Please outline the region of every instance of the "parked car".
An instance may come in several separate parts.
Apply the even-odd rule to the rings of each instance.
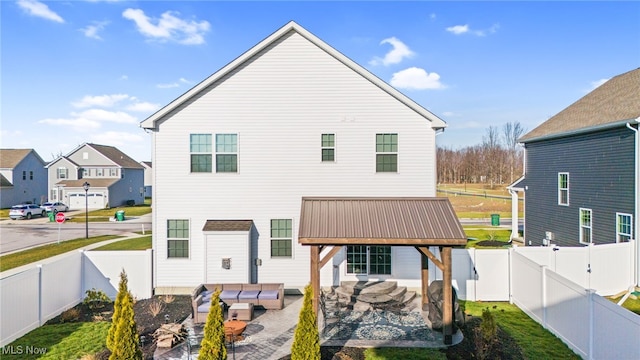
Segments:
[[[43,209],[48,212],[53,212],[54,214],[58,212],[65,212],[69,210],[68,206],[63,203],[59,202],[47,202],[39,206]]]
[[[14,220],[23,218],[30,219],[35,216],[39,216],[43,217],[47,216],[46,210],[43,209],[39,206],[34,204],[21,204],[12,206],[9,212],[9,217]]]

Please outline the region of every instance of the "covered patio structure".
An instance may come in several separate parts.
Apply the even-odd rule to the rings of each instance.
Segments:
[[[452,263],[451,250],[452,246],[465,246],[466,236],[448,199],[433,197],[372,197],[363,198],[341,197],[302,197],[298,242],[310,247],[310,279],[314,294],[313,309],[318,317],[318,297],[320,293],[320,269],[330,261],[344,246],[357,245],[413,246],[422,256],[421,268],[415,270],[421,272],[421,287],[422,309],[426,310],[428,302],[427,292],[428,286],[428,258],[443,272],[443,325],[444,345],[452,344],[453,320],[452,275]],[[430,245],[441,247],[441,257],[439,260],[429,249]],[[328,249],[321,259],[320,254]]]

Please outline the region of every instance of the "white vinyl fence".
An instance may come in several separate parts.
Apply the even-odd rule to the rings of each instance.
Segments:
[[[68,253],[54,260],[38,264],[26,270],[0,279],[0,347],[5,346],[32,330],[42,325],[47,321],[84,300],[85,291],[94,288],[103,291],[113,299],[117,293],[120,272],[124,269],[127,275],[129,289],[135,297],[142,299],[152,297],[152,250],[144,251],[81,251]]]
[[[577,248],[567,247],[520,247],[509,249],[454,249],[452,253],[453,271],[453,284],[459,298],[474,301],[511,301],[541,325],[560,338],[575,352],[585,359],[640,359],[640,317],[602,297],[626,290],[633,284],[633,256],[634,242],[618,244],[590,246]],[[442,279],[442,272],[430,271],[430,280]],[[431,262],[428,269],[438,269]],[[437,248],[432,248],[432,252],[437,252]]]

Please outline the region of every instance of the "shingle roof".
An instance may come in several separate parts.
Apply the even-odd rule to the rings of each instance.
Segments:
[[[0,168],[12,169],[16,167],[30,152],[34,152],[38,159],[44,164],[44,162],[36,152],[32,149],[0,149]]]
[[[299,239],[300,244],[375,244],[424,246],[433,245],[466,245],[466,236],[448,199],[444,198],[385,198],[346,198],[338,197],[336,198],[303,198],[300,218]]]
[[[4,176],[4,175],[0,174],[0,186],[3,187],[9,187],[14,185]]]
[[[203,231],[249,231],[253,224],[253,220],[207,220],[203,228]]]
[[[100,179],[96,178],[88,178],[90,179],[67,180],[62,180],[58,181],[55,185],[63,186],[68,188],[75,187],[83,187],[84,181],[89,182],[91,188],[101,188],[108,187],[114,184],[120,180],[119,178],[104,178]]]
[[[519,139],[519,141],[524,143],[562,134],[568,134],[578,131],[616,125],[624,126],[625,121],[634,120],[640,118],[640,68],[615,76],[597,88],[549,119]]]
[[[88,143],[87,145],[93,148],[118,165],[124,168],[143,169],[143,166],[133,159],[118,149],[112,146],[101,145]]]

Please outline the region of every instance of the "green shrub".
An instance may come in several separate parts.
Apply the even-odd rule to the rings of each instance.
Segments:
[[[304,292],[303,304],[299,316],[299,320],[294,333],[294,338],[291,350],[291,360],[320,360],[321,357],[319,335],[317,324],[317,318],[316,314],[313,310],[312,299],[314,295],[311,285],[306,285]]]
[[[204,335],[199,352],[198,357],[199,360],[223,360],[227,358],[227,351],[225,345],[225,340],[224,321],[221,307],[219,305],[218,307],[220,292],[222,292],[217,288],[212,297],[211,304],[204,329]]]
[[[142,352],[139,345],[139,338],[136,324],[134,316],[133,303],[134,299],[128,288],[128,280],[125,272],[123,269],[120,275],[119,291],[114,306],[114,313],[107,337],[107,346],[111,352],[109,360],[133,360],[142,359]]]
[[[108,297],[104,291],[93,288],[85,292],[86,296],[83,300],[83,304],[87,305],[90,310],[94,311],[103,308],[107,304],[113,301]]]
[[[497,334],[498,328],[494,317],[489,308],[482,309],[482,321],[478,330],[475,336],[477,356],[480,359],[487,359],[492,358],[492,353],[498,339]]]

